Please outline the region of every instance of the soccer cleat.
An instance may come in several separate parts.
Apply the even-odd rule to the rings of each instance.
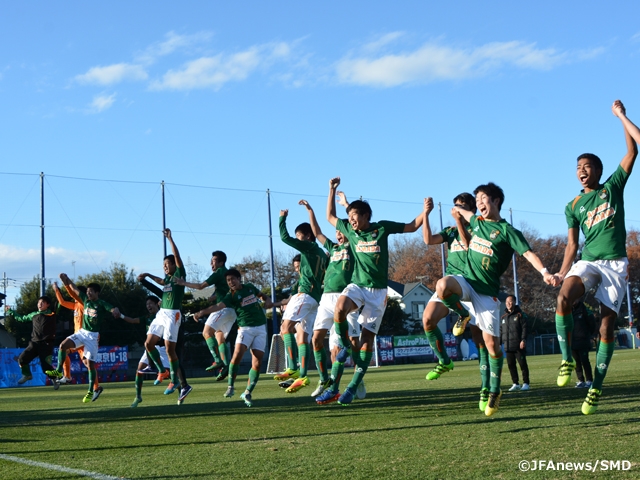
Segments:
[[[489,389],[487,388],[482,388],[480,392],[480,394],[479,407],[480,411],[484,412],[487,406],[489,399]]]
[[[224,397],[229,398],[233,397],[235,392],[234,387],[229,385],[226,391],[223,395]]]
[[[164,395],[169,395],[173,393],[179,388],[179,384],[178,383],[174,384],[173,382],[170,382],[168,386],[164,392]]]
[[[219,363],[215,361],[209,366],[204,369],[208,372],[211,372],[221,367],[222,365]]]
[[[454,336],[459,336],[463,334],[469,321],[471,320],[471,315],[467,315],[463,317],[459,316],[458,320],[455,324],[452,329],[452,332]]]
[[[136,397],[132,403],[131,406],[131,408],[135,408],[136,407],[142,402],[142,398],[140,397]]]
[[[585,388],[591,388],[592,384],[592,382],[590,381],[586,381],[585,384]]]
[[[226,365],[224,365],[216,377],[216,382],[218,382],[222,381],[227,378],[229,371],[229,367]]]
[[[366,388],[364,382],[365,381],[361,381],[356,390],[356,398],[361,400],[365,398],[366,396]]]
[[[561,387],[566,386],[570,381],[572,372],[575,368],[575,362],[571,362],[563,360],[560,367],[559,366],[559,371],[557,379],[557,385]]]
[[[187,387],[181,388],[177,404],[180,405],[184,402],[184,400],[188,394],[192,391],[192,387],[189,385],[185,386]]]
[[[347,387],[343,393],[338,399],[338,403],[341,405],[345,405],[346,406],[351,404],[354,398],[355,393],[351,387]]]
[[[67,384],[71,384],[72,382],[72,378],[67,377],[63,376],[58,382],[60,385]]]
[[[305,377],[301,377],[295,380],[292,385],[288,388],[286,389],[286,393],[294,393],[307,386],[311,383],[306,375]]]
[[[31,375],[23,375],[18,381],[17,383],[21,385],[33,379],[33,376]]]
[[[245,391],[240,397],[244,402],[247,407],[252,407],[253,405],[252,400],[251,393],[247,391]]]
[[[294,380],[299,378],[299,370],[287,369],[282,373],[274,376],[274,380],[279,381],[294,379]]]
[[[138,373],[141,374],[157,374],[159,373],[157,369],[149,365],[148,365],[142,369],[138,370]]]
[[[575,388],[585,388],[586,386],[586,382],[578,381],[576,384]]]
[[[94,390],[91,400],[92,402],[97,400],[103,391],[103,387],[99,386],[98,388]]]
[[[154,385],[158,385],[160,384],[165,380],[170,378],[170,371],[166,369],[164,373],[158,373],[156,380],[154,381]]]
[[[93,392],[89,391],[91,392],[87,392],[85,396],[83,398],[82,402],[85,403],[90,403],[92,400],[93,396]]]
[[[592,388],[590,388],[588,392],[587,396],[582,405],[581,410],[583,414],[588,415],[595,413],[597,409],[599,401],[602,391]]]
[[[339,391],[333,391],[329,389],[324,391],[320,396],[316,397],[316,403],[319,405],[324,405],[332,403],[338,401],[341,395]]]
[[[498,393],[490,392],[489,395],[489,400],[485,409],[484,412],[486,416],[491,416],[497,412],[499,407],[500,401],[502,394],[502,389]]]
[[[286,389],[290,387],[294,382],[296,380],[292,379],[290,379],[278,383],[279,387]]]
[[[53,369],[55,370],[47,370],[45,373],[46,375],[52,379],[56,379],[57,380],[63,378],[63,373],[58,371],[58,370]]]
[[[530,389],[530,387],[528,383],[524,383],[521,388],[521,391],[529,391]]]
[[[449,364],[445,365],[441,363],[438,363],[431,372],[428,373],[426,377],[427,380],[437,380],[442,374],[450,371],[454,369],[454,364],[452,360],[450,360]]]
[[[336,361],[341,363],[345,363],[349,357],[350,357],[352,352],[351,350],[351,346],[346,347],[342,346],[341,346],[338,351],[336,355]]]
[[[320,380],[318,381],[318,385],[317,387],[311,394],[312,397],[316,397],[320,395],[328,388],[333,384],[333,380],[331,378],[327,378],[329,379],[325,381]]]
[[[54,390],[55,391],[57,391],[60,387],[60,382],[56,380],[53,380],[52,382]]]
[[[513,384],[509,390],[507,391],[512,392],[517,391],[521,389],[520,385],[518,384]]]

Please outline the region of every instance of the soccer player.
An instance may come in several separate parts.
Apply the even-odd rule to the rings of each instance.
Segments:
[[[388,235],[414,232],[422,225],[423,219],[422,213],[408,224],[387,221],[371,222],[372,210],[367,202],[360,200],[352,201],[347,208],[348,220],[339,219],[336,215],[335,200],[336,190],[340,182],[340,177],[331,179],[327,209],[327,218],[330,224],[343,234],[351,246],[354,257],[354,268],[350,284],[342,291],[336,303],[334,315],[334,325],[340,337],[340,350],[336,358],[338,362],[345,362],[351,352],[351,346],[348,336],[347,315],[363,307],[357,321],[361,324],[360,350],[356,356],[356,371],[349,385],[338,399],[338,404],[347,405],[351,403],[370,363],[373,354],[376,338],[386,306],[388,282]]]
[[[435,206],[430,196],[424,201],[423,240],[428,245],[447,243],[448,251],[445,275],[463,275],[466,266],[469,241],[471,237],[469,224],[457,210],[453,209],[452,214],[456,222],[455,226],[447,227],[437,234],[432,234],[429,222],[429,215]],[[454,363],[447,354],[442,333],[438,326],[438,322],[449,314],[449,310],[442,302],[435,292],[427,304],[423,316],[423,324],[426,336],[438,360],[436,367],[426,375],[427,380],[436,380],[444,373],[453,370]],[[453,329],[453,333],[457,336],[462,334],[468,321],[471,329],[472,339],[478,348],[481,383],[479,409],[484,412],[489,398],[490,379],[489,374],[489,357],[480,328],[476,324],[476,320],[471,302],[464,302],[464,306],[470,313],[469,317],[459,318]],[[475,214],[477,210],[475,199],[471,194],[465,192],[458,195],[453,199],[454,206]]]
[[[60,278],[68,291],[73,291],[76,296],[80,298],[84,306],[83,326],[80,330],[67,338],[61,343],[58,352],[58,364],[57,369],[52,369],[45,373],[56,381],[63,376],[62,370],[68,351],[75,348],[84,347],[82,359],[89,372],[89,389],[82,402],[87,403],[97,400],[104,389],[100,386],[94,388],[95,381],[97,374],[95,363],[98,353],[99,333],[102,323],[110,312],[114,318],[122,317],[119,309],[99,298],[101,287],[96,283],[90,283],[87,287],[86,293],[81,292],[65,273],[61,273]]]
[[[327,255],[318,245],[314,234],[309,223],[303,223],[297,226],[295,230],[296,238],[292,238],[288,232],[286,224],[288,210],[281,210],[279,222],[280,235],[283,242],[301,253],[299,285],[297,294],[290,300],[284,313],[281,331],[285,332],[283,338],[288,356],[292,350],[291,345],[294,335],[298,349],[300,361],[300,370],[293,370],[289,368],[283,373],[274,377],[275,380],[295,379],[294,383],[287,389],[287,393],[293,393],[310,384],[307,374],[311,357],[309,337],[313,330],[313,326],[322,292],[322,285],[327,262]],[[297,361],[293,359],[289,363],[295,365]]]
[[[248,348],[251,352],[252,358],[252,364],[246,389],[240,397],[248,407],[253,406],[252,393],[259,379],[261,364],[267,342],[266,316],[264,310],[258,300],[262,299],[265,303],[265,308],[271,308],[272,305],[270,299],[253,285],[249,283],[243,284],[241,280],[241,273],[235,269],[229,269],[225,275],[230,291],[216,304],[194,314],[196,320],[212,313],[227,308],[233,308],[237,315],[238,331],[235,348],[229,369],[228,384],[224,397],[229,398],[235,394],[234,385],[240,363]]]
[[[603,167],[600,158],[592,154],[579,155],[577,162],[577,177],[583,188],[580,194],[567,204],[565,211],[568,227],[568,241],[562,266],[556,277],[563,282],[557,301],[556,328],[563,358],[557,380],[558,386],[566,386],[576,365],[571,352],[571,336],[573,328],[572,304],[587,291],[597,286],[595,298],[600,302],[601,322],[600,333],[601,339],[596,356],[596,368],[593,382],[581,409],[583,414],[592,414],[596,411],[602,391],[602,385],[614,350],[614,324],[626,292],[627,278],[626,232],[624,214],[624,188],[633,168],[638,153],[636,141],[640,141],[640,130],[627,118],[623,104],[617,99],[612,106],[613,114],[622,121],[627,151],[617,169],[604,183],[600,183]],[[578,249],[579,229],[583,232],[585,239],[581,260],[573,264]]]
[[[500,278],[510,263],[514,250],[524,257],[538,271],[542,274],[545,282],[554,286],[558,283],[555,277],[549,273],[535,253],[531,249],[521,232],[513,227],[499,215],[504,199],[504,191],[498,186],[491,182],[478,186],[474,191],[477,208],[482,216],[476,216],[470,211],[457,207],[453,207],[470,225],[473,235],[470,241],[467,256],[467,263],[463,275],[445,276],[437,282],[436,293],[444,305],[455,312],[463,319],[471,315],[461,302],[470,302],[476,319],[476,323],[482,331],[484,342],[489,354],[490,388],[489,397],[484,413],[489,417],[497,412],[502,394],[500,383],[503,364],[503,354],[500,343],[500,302],[498,298]]]
[[[337,401],[340,395],[339,390],[339,385],[344,369],[344,362],[339,362],[334,359],[338,349],[337,343],[333,348],[334,358],[330,377],[326,366],[327,362],[327,357],[324,345],[324,339],[328,331],[332,328],[336,303],[341,293],[351,282],[353,270],[353,254],[349,243],[342,232],[336,231],[337,244],[327,238],[322,232],[312,207],[306,200],[302,200],[298,203],[304,206],[308,212],[313,233],[323,246],[329,253],[329,263],[326,270],[324,280],[324,291],[321,298],[313,329],[312,343],[314,351],[314,357],[320,378],[317,387],[310,396],[316,397],[316,402],[321,405]],[[360,328],[357,322],[357,312],[352,312],[347,316],[349,340],[353,351],[357,351],[359,346],[359,336]]]
[[[230,350],[226,340],[236,320],[236,315],[234,309],[228,308],[211,314],[204,325],[203,336],[215,362],[205,369],[209,371],[219,370],[215,381],[223,381],[228,375],[230,356]],[[181,279],[176,279],[176,284],[199,290],[215,284],[215,293],[212,297],[214,305],[230,291],[225,278],[227,270],[226,265],[227,255],[221,251],[213,251],[211,261],[211,268],[213,272],[204,282],[200,283],[187,282]]]
[[[150,278],[156,283],[163,286],[163,291],[161,308],[154,321],[150,325],[145,345],[148,356],[158,369],[158,373],[164,373],[165,369],[162,363],[156,346],[164,339],[170,363],[171,382],[164,394],[172,394],[180,384],[178,376],[179,362],[176,352],[176,346],[182,315],[180,311],[185,287],[177,284],[176,279],[185,279],[186,271],[177,247],[172,237],[170,229],[165,229],[163,233],[169,241],[173,253],[164,257],[163,266],[165,277],[161,278],[147,273],[142,273],[138,279]]]
[[[56,315],[51,309],[51,300],[47,295],[39,297],[37,304],[38,310],[23,316],[19,315],[11,309],[7,309],[6,314],[14,317],[17,322],[32,322],[32,331],[31,338],[28,345],[18,358],[18,362],[21,368],[22,376],[17,383],[21,385],[33,379],[29,365],[33,359],[39,357],[42,370],[45,374],[52,369],[51,360],[54,346],[56,329]]]

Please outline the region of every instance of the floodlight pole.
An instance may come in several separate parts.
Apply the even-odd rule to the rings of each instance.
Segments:
[[[515,251],[512,256],[513,274],[514,294],[516,301],[516,305],[520,305],[519,298],[518,281],[516,263],[516,259],[517,257]],[[510,215],[510,222],[513,227],[513,221],[512,210],[510,207],[509,211]]]
[[[40,277],[41,275],[40,284],[40,297],[45,295],[45,238],[44,211],[44,174],[42,171],[40,174],[40,203],[41,223],[40,227],[41,231],[41,268]]]
[[[270,270],[271,292],[271,299],[272,303],[275,303],[276,299],[275,291],[276,287],[275,283],[275,270],[273,246],[272,227],[271,213],[270,198],[270,191],[268,188],[266,192],[267,194],[268,220],[269,241],[270,251]],[[273,334],[275,334],[279,331],[276,311],[276,307],[272,307],[272,314]]]

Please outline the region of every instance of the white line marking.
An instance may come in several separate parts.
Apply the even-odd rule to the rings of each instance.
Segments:
[[[69,468],[52,464],[24,459],[10,455],[0,454],[0,459],[28,465],[66,473],[75,474],[99,480],[119,480],[125,477],[118,477],[77,469]]]

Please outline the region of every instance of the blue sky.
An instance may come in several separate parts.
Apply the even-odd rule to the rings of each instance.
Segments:
[[[640,8],[632,2],[539,2],[527,7],[508,2],[324,2],[313,5],[299,2],[179,2],[36,2],[7,4],[0,19],[0,102],[1,183],[4,200],[0,215],[0,271],[21,282],[39,273],[39,172],[45,172],[47,278],[64,271],[78,275],[109,267],[111,261],[122,261],[137,271],[161,272],[160,181],[166,181],[167,221],[186,260],[206,267],[212,249],[226,250],[231,264],[256,251],[268,252],[266,190],[272,189],[273,228],[276,234],[278,209],[290,208],[290,227],[307,219],[297,200],[307,198],[322,216],[329,177],[340,175],[347,195],[371,200],[375,218],[408,221],[420,211],[423,196],[431,196],[448,208],[454,195],[491,180],[506,190],[505,213],[512,207],[516,226],[524,222],[544,235],[566,234],[563,206],[579,192],[574,163],[578,153],[594,152],[603,159],[607,176],[625,154],[622,128],[609,109],[614,99],[622,99],[632,120],[640,122],[640,98],[637,82],[640,71]],[[627,226],[640,228],[640,196],[633,176],[626,192]],[[275,250],[289,253],[276,239]],[[75,180],[67,177],[113,181]]]

